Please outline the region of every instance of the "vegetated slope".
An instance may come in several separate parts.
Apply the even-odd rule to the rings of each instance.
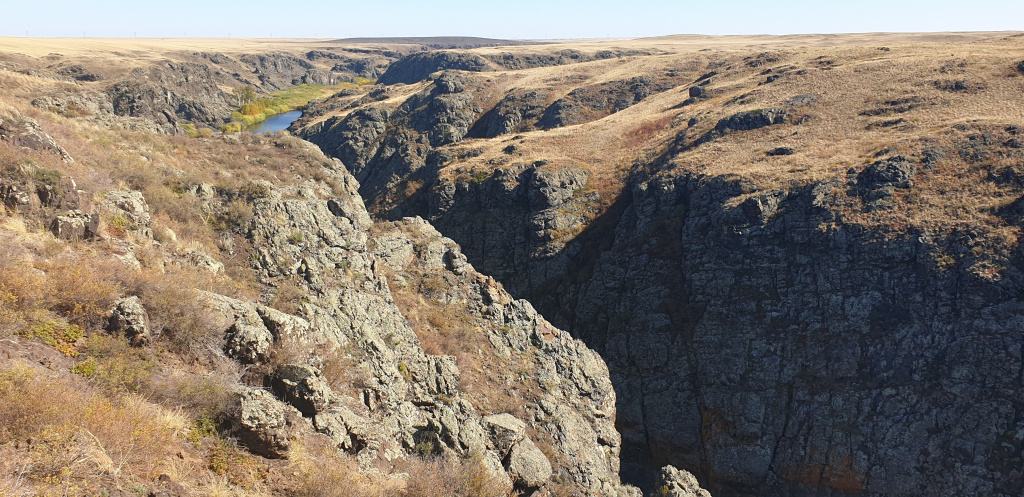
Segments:
[[[125,129],[117,115],[108,125],[34,106],[32,100],[66,92],[70,99],[92,90],[6,70],[0,74],[0,452],[0,493],[7,495],[69,494],[250,495],[475,495],[640,495],[638,490],[618,483],[620,438],[615,429],[615,394],[601,358],[469,265],[456,244],[419,219],[374,224],[366,212],[350,172],[306,142],[286,135],[192,137]],[[693,485],[689,474],[666,468],[666,489]]]
[[[185,127],[214,128],[231,120],[232,113],[241,102],[235,100],[232,90],[250,86],[258,96],[302,84],[329,86],[377,79],[391,62],[418,48],[406,45],[376,46],[306,41],[302,42],[252,43],[245,40],[202,40],[189,44],[160,44],[154,41],[68,40],[29,40],[10,46],[0,39],[0,46],[9,50],[0,54],[0,69],[64,82],[64,90],[32,97],[33,105],[48,110],[52,109],[71,117],[91,119],[104,126],[115,124],[171,133],[182,132]],[[132,119],[112,119],[112,115]]]
[[[381,101],[353,103],[325,113],[297,131],[343,162],[359,180],[366,202],[382,217],[420,214],[461,245],[470,261],[600,352],[608,363],[617,392],[624,467],[632,481],[648,486],[655,468],[668,463],[694,471],[713,491],[741,495],[897,495],[964,494],[1018,495],[1023,487],[1021,318],[1022,255],[1020,241],[1024,128],[1024,41],[1019,34],[976,34],[966,39],[893,35],[635,41],[617,48],[658,52],[549,67],[433,74],[429,81],[380,91]],[[597,52],[596,43],[575,47],[548,46]],[[489,48],[463,54],[483,58]]]

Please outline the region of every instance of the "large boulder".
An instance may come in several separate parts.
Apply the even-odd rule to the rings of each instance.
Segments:
[[[274,391],[286,401],[307,416],[313,416],[326,410],[329,406],[333,393],[319,370],[310,366],[293,364],[286,364],[278,367],[275,371],[272,378],[272,384]]]
[[[716,126],[716,130],[723,133],[731,131],[741,131],[750,130],[783,123],[788,119],[789,115],[787,111],[783,109],[769,108],[737,113],[727,118],[720,120]]]
[[[268,392],[260,389],[249,389],[242,392],[239,397],[238,426],[239,441],[255,453],[270,458],[284,458],[292,443],[305,424],[298,410],[281,402]]]
[[[269,357],[271,345],[273,344],[273,336],[253,308],[250,312],[244,312],[237,316],[235,321],[227,330],[228,339],[226,349],[228,355],[242,362],[251,364],[265,361]]]
[[[107,330],[114,334],[123,335],[129,339],[132,345],[139,346],[148,344],[151,339],[151,334],[148,315],[143,306],[139,297],[131,296],[115,300],[107,326]]]
[[[502,413],[488,416],[483,419],[485,427],[488,433],[490,442],[487,446],[497,452],[499,456],[504,458],[515,445],[525,439],[525,423],[508,413]]]
[[[127,190],[123,191],[113,191],[105,194],[99,207],[109,214],[111,218],[110,223],[119,225],[121,229],[133,231],[146,238],[152,238],[151,220],[149,207],[142,193],[137,191]]]
[[[655,486],[655,495],[662,497],[712,497],[708,491],[701,488],[696,478],[690,473],[684,470],[680,470],[670,465],[662,468]]]
[[[916,174],[916,166],[900,155],[871,164],[860,173],[857,178],[858,186],[865,189],[874,189],[890,187],[897,188],[911,188],[913,178]]]
[[[54,220],[51,226],[51,230],[56,237],[63,240],[83,240],[93,238],[98,233],[99,219],[97,213],[87,214],[77,210],[72,210],[63,215],[57,216]]]
[[[552,474],[552,467],[546,456],[530,439],[526,438],[515,445],[512,449],[508,459],[507,469],[517,485],[529,489],[538,488],[548,480]]]

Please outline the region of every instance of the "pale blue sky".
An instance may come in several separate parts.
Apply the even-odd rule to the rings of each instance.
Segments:
[[[779,34],[812,33],[1024,30],[1024,0],[832,1],[787,0],[611,1],[516,0],[500,2],[453,0],[267,1],[182,0],[155,2],[132,0],[0,0],[0,36],[201,37],[302,37],[429,36],[451,35],[525,39],[550,38],[654,36],[685,33],[708,34]]]

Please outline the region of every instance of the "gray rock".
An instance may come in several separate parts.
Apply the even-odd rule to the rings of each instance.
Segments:
[[[411,260],[413,255],[413,243],[407,238],[399,234],[389,234],[375,238],[375,242],[374,255],[386,265],[392,269],[398,271],[403,270]]]
[[[107,330],[115,334],[126,336],[134,346],[140,346],[147,345],[151,339],[151,334],[148,316],[138,296],[131,296],[119,299],[114,303],[108,323]]]
[[[274,338],[258,312],[255,304],[230,298],[222,295],[202,291],[198,294],[203,305],[219,314],[221,319],[227,326],[225,330],[226,339],[225,352],[231,357],[248,364],[263,362],[269,357],[270,351]]]
[[[655,484],[655,495],[662,497],[712,497],[708,491],[701,488],[696,478],[690,473],[684,470],[680,470],[670,465],[661,468],[658,479]]]
[[[515,445],[525,439],[525,423],[524,423],[510,414],[505,413],[487,416],[483,419],[483,423],[488,433],[490,442],[489,446],[498,452],[500,458],[504,458]]]
[[[335,407],[330,411],[317,414],[314,418],[313,423],[317,431],[327,436],[342,450],[350,452],[359,452],[371,442],[372,430],[370,421],[343,407]]]
[[[530,439],[523,439],[512,448],[508,458],[508,470],[517,485],[530,489],[539,488],[550,478],[553,472],[551,465],[544,453],[540,451]]]
[[[771,156],[781,156],[792,155],[796,153],[796,150],[790,147],[776,147],[766,152],[766,155]]]
[[[197,250],[194,250],[187,253],[185,258],[191,266],[208,271],[213,274],[219,274],[225,272],[225,265],[205,252]]]
[[[731,131],[742,131],[756,129],[768,126],[785,123],[789,116],[788,112],[783,109],[770,108],[738,113],[721,120],[716,126],[716,130],[723,133]]]
[[[487,60],[475,54],[449,51],[433,51],[409,55],[391,64],[386,71],[378,80],[378,84],[389,85],[400,83],[411,84],[427,79],[429,75],[440,70],[453,69],[467,71],[481,71],[490,69],[491,65]]]
[[[28,148],[37,151],[53,153],[61,157],[64,162],[69,164],[75,161],[63,147],[59,145],[47,134],[41,128],[35,120],[24,116],[16,112],[0,114],[0,140],[7,141],[15,145]]]
[[[272,376],[272,387],[279,397],[296,408],[306,416],[314,416],[326,410],[329,406],[333,393],[318,369],[309,366],[293,364],[286,364],[277,367]]]
[[[308,321],[300,317],[291,315],[263,305],[258,305],[254,308],[267,328],[273,336],[275,340],[294,339],[302,342],[307,336],[311,326]]]
[[[269,358],[270,348],[273,342],[273,337],[260,318],[255,312],[248,312],[238,316],[235,321],[226,332],[228,338],[225,352],[231,357],[248,364],[263,362]]]
[[[164,61],[151,66],[135,68],[129,77],[110,86],[107,91],[115,115],[148,119],[161,126],[165,131],[174,132],[177,120],[205,123],[213,125],[221,123],[230,116],[230,107],[214,78],[213,72],[209,66],[197,63]]]
[[[99,217],[97,213],[87,214],[77,210],[73,210],[64,215],[58,216],[55,218],[51,226],[51,230],[57,238],[64,240],[86,240],[95,237],[97,234],[99,223]]]
[[[913,184],[912,180],[916,173],[916,166],[900,155],[871,164],[857,176],[857,183],[860,188],[869,189],[875,189],[888,187],[901,188],[910,188]]]
[[[247,389],[240,394],[237,420],[239,424],[238,433],[239,440],[252,452],[271,458],[285,458],[294,439],[305,425],[299,411],[277,400],[267,391],[256,389]]]
[[[152,238],[151,218],[148,205],[142,193],[137,191],[113,191],[105,194],[98,208],[108,213],[111,218],[121,218],[126,224],[126,229],[137,233],[147,238]]]

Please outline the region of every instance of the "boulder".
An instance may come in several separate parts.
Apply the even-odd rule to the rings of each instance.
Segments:
[[[525,438],[513,447],[508,457],[507,470],[513,478],[517,486],[533,489],[541,486],[549,479],[553,471],[550,463],[542,451],[529,439]]]
[[[100,208],[106,211],[114,218],[122,218],[127,224],[126,228],[148,238],[152,238],[151,219],[148,205],[142,193],[137,191],[126,190],[109,192],[103,196],[103,200],[100,204]]]
[[[270,458],[281,458],[285,457],[302,424],[301,414],[296,409],[281,402],[268,392],[260,389],[249,389],[242,392],[239,397],[238,424],[239,440],[254,453]]]
[[[78,210],[67,211],[67,214],[56,217],[51,225],[51,229],[55,236],[63,240],[83,240],[92,238],[98,233],[99,219],[97,213],[86,214]]]
[[[740,112],[724,119],[720,120],[716,127],[719,132],[726,133],[730,131],[740,131],[751,130],[773,125],[785,123],[789,115],[785,109],[770,108],[744,112]]]
[[[256,305],[256,311],[266,327],[271,333],[275,339],[280,340],[286,338],[298,338],[306,334],[310,328],[310,323],[305,319],[285,313],[273,308],[262,305]]]
[[[663,497],[711,497],[710,493],[700,487],[696,478],[690,473],[684,470],[680,470],[670,465],[662,468],[655,486],[655,495]]]
[[[138,296],[131,296],[115,300],[107,326],[107,330],[115,334],[123,335],[129,339],[133,346],[147,345],[151,339],[151,334],[148,316]]]
[[[489,435],[489,440],[488,447],[498,452],[499,456],[504,458],[515,445],[525,439],[525,423],[508,413],[502,413],[488,416],[483,419],[483,424]]]
[[[340,406],[329,411],[318,414],[313,418],[314,426],[318,432],[324,434],[334,442],[339,449],[356,453],[369,443],[371,424],[368,420],[354,413],[345,407]]]
[[[796,153],[795,149],[788,147],[776,147],[766,152],[766,156],[781,156],[792,155]]]
[[[911,188],[912,180],[916,173],[916,166],[900,155],[870,164],[857,177],[857,185],[864,189],[876,189],[889,187],[900,188]]]
[[[40,204],[38,197],[33,195],[21,185],[4,184],[0,186],[0,201],[8,208],[18,213],[27,213]]]
[[[272,386],[275,392],[283,399],[296,408],[306,416],[314,416],[326,410],[329,406],[333,393],[319,370],[307,365],[286,364],[278,367],[275,371],[272,378]]]
[[[185,258],[189,265],[200,269],[204,269],[215,275],[225,272],[225,265],[208,254],[202,251],[195,250],[188,253]]]
[[[246,309],[241,314],[237,316],[235,321],[228,329],[226,333],[228,337],[226,348],[227,354],[241,362],[250,364],[265,361],[269,356],[270,349],[273,342],[273,336],[267,328],[255,309]]]

